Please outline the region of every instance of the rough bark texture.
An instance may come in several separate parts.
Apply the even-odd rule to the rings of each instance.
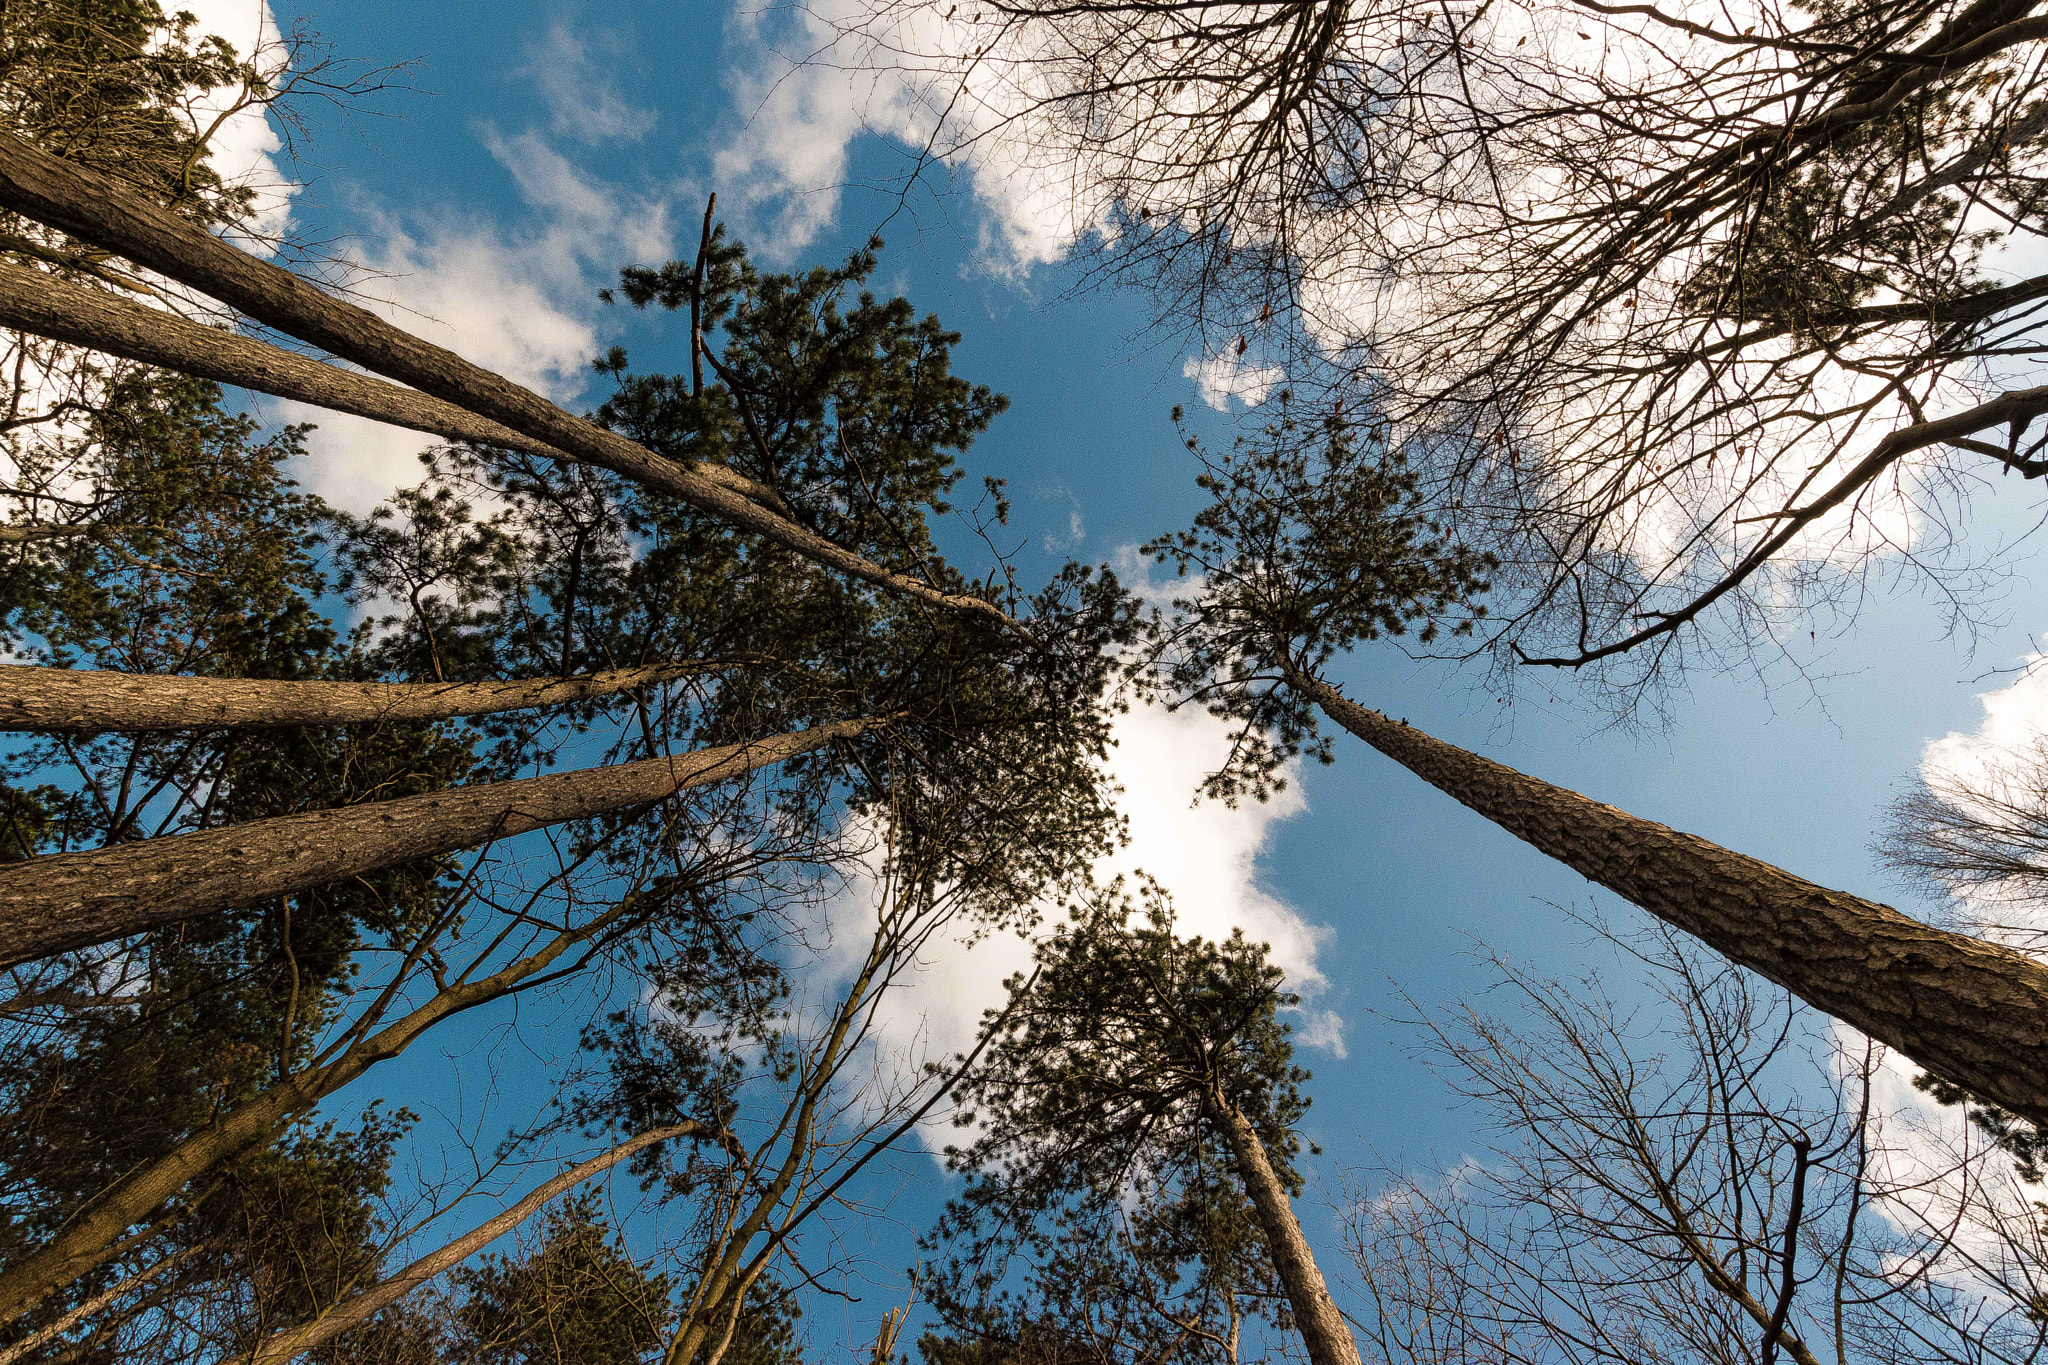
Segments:
[[[717,670],[726,664],[686,662],[608,671],[581,678],[548,678],[453,684],[403,684],[214,678],[0,665],[0,730],[82,733],[345,724],[431,720],[563,705]]]
[[[688,1121],[643,1133],[547,1181],[518,1202],[473,1230],[410,1263],[403,1269],[306,1324],[272,1334],[248,1359],[255,1365],[281,1365],[337,1337],[468,1258],[514,1228],[554,1198],[654,1144],[674,1138],[709,1140],[720,1136],[714,1128]]]
[[[110,179],[58,159],[17,138],[0,136],[0,206],[127,257],[136,264],[195,288],[282,332],[500,424],[551,448],[662,490],[829,567],[923,600],[1008,621],[998,608],[979,598],[949,593],[921,580],[885,569],[759,505],[737,491],[654,454],[636,443],[574,416],[519,385],[390,325],[366,310],[333,298],[288,271],[259,260],[121,188]]]
[[[1355,1340],[1329,1292],[1293,1210],[1289,1195],[1273,1170],[1257,1132],[1239,1110],[1225,1098],[1212,1092],[1205,1100],[1209,1115],[1222,1129],[1237,1159],[1240,1173],[1263,1230],[1276,1272],[1281,1280],[1313,1365],[1361,1365]]]
[[[595,769],[454,789],[388,801],[292,815],[11,864],[0,870],[0,966],[17,964],[216,911],[227,910],[549,826],[647,805],[685,789],[721,782],[860,733],[875,722],[855,719],[751,742]]]
[[[1325,682],[1297,674],[1293,684],[1338,724],[1433,785],[1543,852],[1908,1057],[1931,1072],[2037,1122],[2048,1122],[2048,967],[2011,949],[1927,925],[1885,905],[1816,885],[1770,864],[1596,801],[1453,746],[1347,699]]]
[[[574,460],[553,447],[430,395],[123,299],[110,293],[69,285],[41,272],[0,264],[0,325],[222,383],[449,439],[515,450],[550,459]],[[725,466],[699,462],[689,472],[751,498],[778,501],[773,491]]]

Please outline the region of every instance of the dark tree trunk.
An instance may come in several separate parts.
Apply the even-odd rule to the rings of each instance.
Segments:
[[[579,462],[553,447],[430,395],[127,300],[108,292],[64,283],[48,274],[0,263],[0,325],[205,379],[458,441],[519,451],[544,458]],[[751,498],[776,501],[774,493],[726,466],[701,462],[689,467],[690,472]]]
[[[722,663],[683,662],[607,671],[586,677],[503,680],[460,684],[258,680],[0,665],[0,730],[82,733],[353,724],[434,720],[570,704],[733,666]]]
[[[601,768],[448,790],[388,801],[298,814],[14,863],[0,870],[0,966],[18,964],[217,911],[228,910],[553,825],[645,806],[685,789],[720,783],[862,732],[876,722],[854,719],[751,742]]]
[[[385,322],[366,310],[333,298],[293,274],[245,253],[85,168],[66,163],[17,138],[0,135],[0,206],[113,252],[228,304],[246,315],[335,355],[509,428],[573,459],[587,461],[670,494],[830,568],[908,595],[1008,622],[999,609],[983,599],[957,594],[878,565],[752,501],[749,497],[573,415],[519,385]]]
[[[1361,1365],[1355,1340],[1329,1292],[1293,1210],[1288,1192],[1274,1171],[1256,1129],[1228,1099],[1212,1091],[1204,1100],[1210,1119],[1222,1129],[1236,1157],[1242,1181],[1258,1217],[1276,1271],[1283,1284],[1296,1324],[1301,1331],[1312,1365]]]
[[[1319,679],[1295,674],[1291,683],[1343,728],[1512,834],[1828,1013],[1904,1054],[1929,1071],[2036,1122],[2048,1122],[2048,968],[2017,951],[1921,923],[1888,906],[1816,885],[1772,865],[1601,803],[1455,747],[1353,702]]]

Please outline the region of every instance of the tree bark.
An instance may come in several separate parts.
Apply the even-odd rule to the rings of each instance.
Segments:
[[[643,1133],[543,1183],[523,1199],[466,1234],[417,1259],[373,1287],[332,1308],[310,1322],[274,1333],[246,1359],[253,1365],[281,1365],[337,1337],[451,1268],[514,1228],[555,1197],[654,1144],[676,1137],[716,1141],[720,1131],[692,1120]]]
[[[258,680],[0,665],[0,730],[82,733],[351,724],[434,720],[564,705],[733,666],[723,662],[678,662],[607,671],[585,677],[500,680],[460,684]]]
[[[1312,1365],[1361,1365],[1355,1340],[1329,1292],[1293,1210],[1287,1190],[1274,1172],[1258,1133],[1235,1105],[1213,1088],[1203,1099],[1211,1120],[1221,1128],[1236,1157],[1247,1195],[1251,1199]]]
[[[335,1060],[297,1073],[218,1118],[160,1158],[124,1176],[70,1220],[44,1246],[0,1274],[0,1324],[11,1322],[48,1296],[86,1274],[118,1250],[128,1229],[143,1221],[200,1176],[270,1138],[287,1121],[404,1050],[438,1022],[497,999],[544,970],[572,948],[601,933],[634,912],[638,897],[627,897],[581,929],[561,931],[544,946],[487,977],[446,988],[403,1017],[343,1051]]]
[[[382,802],[311,812],[29,860],[0,868],[0,966],[14,965],[213,912],[232,909],[549,826],[651,804],[683,790],[722,782],[856,735],[877,723],[859,718],[745,743],[567,773],[459,788]]]
[[[205,379],[449,439],[519,451],[543,458],[581,462],[549,445],[432,396],[134,302],[109,293],[68,284],[44,273],[0,263],[0,325]],[[773,491],[725,466],[698,461],[690,472],[755,500],[778,501]]]
[[[1322,680],[1293,672],[1289,682],[1346,730],[1510,833],[1826,1012],[1904,1054],[1930,1072],[2039,1123],[2048,1123],[2048,967],[2009,948],[1929,926],[1885,905],[1816,885],[1770,864],[1596,801],[1455,747],[1349,700]]]
[[[95,172],[64,162],[17,138],[0,136],[0,206],[127,257],[131,262],[195,288],[282,332],[502,425],[571,457],[607,468],[672,495],[828,567],[916,598],[1010,623],[994,604],[886,569],[707,478],[560,408],[519,385],[387,323],[366,310],[331,297],[286,270],[259,260],[150,203]]]

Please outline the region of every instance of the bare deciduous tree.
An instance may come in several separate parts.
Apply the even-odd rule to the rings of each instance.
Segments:
[[[1491,1150],[1436,1173],[1392,1177],[1353,1204],[1348,1241],[1366,1303],[1365,1336],[1389,1362],[1513,1361],[1523,1365],[1663,1360],[1683,1362],[2020,1362],[2036,1359],[2048,1337],[2040,1307],[2048,1287],[2048,1250],[2033,1190],[2005,1156],[1967,1124],[1888,1110],[1902,1090],[1878,1047],[1846,1034],[1831,1042],[1813,1017],[1741,971],[1711,964],[1668,934],[1646,941],[1618,941],[1622,959],[1649,973],[1651,1004],[1622,1005],[1593,978],[1558,984],[1495,958],[1511,1014],[1460,1007],[1428,1024],[1430,1042],[1450,1084],[1479,1102],[1494,1135]]]
[[[1188,327],[1223,372],[1369,419],[1423,472],[1434,503],[1465,537],[1498,553],[1504,611],[1471,645],[1496,660],[1585,669],[1628,705],[1699,654],[1781,648],[1851,612],[1873,563],[1913,566],[1968,612],[1987,547],[1967,545],[1963,504],[2004,476],[2048,473],[2032,424],[2048,406],[2034,369],[2048,277],[2028,271],[2048,156],[2048,17],[2026,0],[1867,0],[1817,7],[1740,3],[1714,11],[1581,0],[1275,0],[1157,5],[1121,0],[872,0],[807,10],[823,61],[883,72],[923,105],[935,154],[977,157],[1071,214],[1055,226],[1095,245],[1102,270],[1157,286],[1165,318]]]

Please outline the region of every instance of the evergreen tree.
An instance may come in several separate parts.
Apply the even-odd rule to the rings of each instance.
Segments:
[[[645,1271],[626,1251],[610,1227],[595,1196],[585,1194],[564,1202],[545,1217],[525,1254],[488,1256],[454,1276],[463,1298],[454,1315],[466,1337],[458,1351],[488,1365],[621,1365],[641,1358],[663,1340],[670,1311],[668,1278]]]
[[[1222,943],[1180,938],[1162,896],[1149,891],[1144,922],[1129,923],[1130,906],[1114,888],[1040,945],[1033,974],[1015,979],[985,1059],[967,1083],[961,1124],[980,1130],[948,1159],[969,1181],[926,1241],[946,1257],[925,1290],[949,1330],[919,1343],[930,1365],[958,1360],[1237,1361],[1244,1325],[1261,1318],[1286,1328],[1309,1312],[1332,1312],[1287,1203],[1300,1189],[1298,1124],[1308,1105],[1282,1011],[1298,1003],[1260,946],[1235,933]]]

